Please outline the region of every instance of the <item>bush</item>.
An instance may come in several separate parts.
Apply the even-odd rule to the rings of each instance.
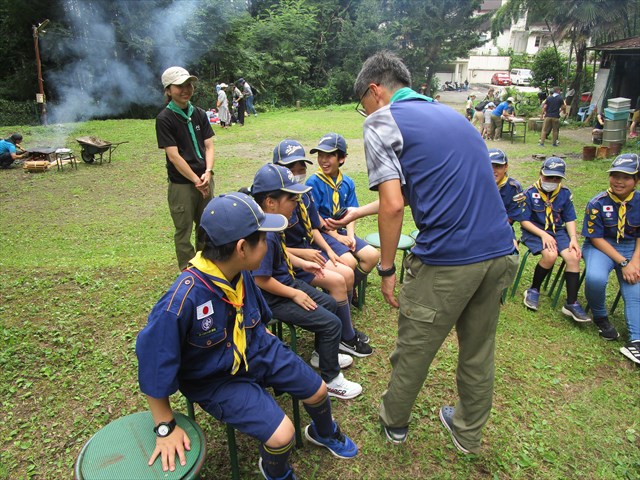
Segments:
[[[16,101],[0,99],[0,125],[35,125],[39,124],[39,105],[30,101]]]

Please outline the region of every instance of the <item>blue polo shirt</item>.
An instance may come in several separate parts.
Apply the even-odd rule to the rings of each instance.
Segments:
[[[503,113],[509,106],[507,101],[503,101],[505,102],[501,102],[492,112],[492,115],[497,116],[502,116]]]
[[[4,140],[0,140],[0,155],[7,153],[11,154],[15,154],[17,151],[16,146],[11,142]]]
[[[294,211],[289,221],[288,227],[285,231],[286,245],[293,248],[309,248],[309,243],[305,227],[300,217],[300,205]],[[312,229],[320,229],[320,221],[318,215],[318,211],[312,196],[310,192],[301,193],[301,200],[307,209]]]
[[[290,274],[284,256],[281,245],[281,237],[279,232],[266,232],[267,251],[258,269],[252,272],[254,276],[261,276],[272,277],[281,283],[288,286],[294,286],[294,279]]]
[[[209,388],[207,381],[230,375],[233,364],[233,329],[236,313],[235,308],[223,299],[224,293],[210,282],[208,275],[196,269],[189,269],[182,272],[174,283],[153,308],[148,318],[148,323],[138,335],[136,343],[139,382],[142,392],[154,398],[164,398],[179,390],[193,392],[201,388]],[[247,344],[246,355],[249,365],[259,350],[262,337],[270,336],[265,327],[271,317],[271,312],[249,272],[242,272],[244,283],[244,300],[243,311]]]
[[[462,265],[475,263],[510,254],[513,250],[513,233],[507,219],[506,211],[496,185],[486,144],[477,131],[466,118],[444,104],[417,98],[408,98],[394,101],[367,117],[364,124],[364,142],[370,189],[377,190],[380,184],[393,179],[399,180],[419,232],[412,251],[423,263],[433,265]]]
[[[541,197],[539,190],[533,184],[525,192],[525,206],[521,221],[529,220],[536,226],[541,229],[545,230],[545,223],[546,211],[545,204]],[[576,217],[575,209],[572,201],[572,194],[568,188],[562,186],[558,195],[552,203],[553,219],[556,229],[563,228],[566,222],[575,221]]]
[[[521,221],[524,209],[525,197],[520,183],[516,180],[512,178],[508,178],[507,182],[499,188],[499,191],[509,219],[509,222],[512,223]]]
[[[586,207],[582,231],[582,235],[586,238],[607,238],[617,240],[619,203],[614,202],[605,190],[598,194],[590,200]],[[626,218],[624,230],[624,240],[634,240],[640,237],[640,194],[636,191],[633,198],[626,205]]]
[[[311,193],[321,216],[325,218],[331,217],[333,213],[333,189],[325,183],[314,173],[307,179],[306,184],[313,187]],[[355,185],[352,179],[343,173],[342,176],[343,177],[341,185],[338,189],[340,198],[340,208],[353,207],[359,206],[355,191]]]

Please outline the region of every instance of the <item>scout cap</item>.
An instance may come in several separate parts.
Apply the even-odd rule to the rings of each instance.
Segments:
[[[508,163],[508,159],[507,156],[504,151],[501,150],[496,148],[493,148],[488,150],[489,156],[492,164],[496,164],[503,165]]]
[[[336,133],[326,133],[320,140],[318,146],[310,150],[310,153],[313,154],[319,151],[327,153],[331,153],[339,150],[346,155],[347,153],[347,147],[346,140],[340,135]]]
[[[252,197],[243,193],[236,192],[220,195],[212,199],[205,208],[202,215],[200,225],[205,231],[214,246],[221,246],[247,237],[257,231],[273,231],[278,232],[284,230],[288,225],[288,220],[281,214],[265,214],[261,208]]]
[[[303,146],[298,142],[294,140],[290,140],[283,140],[273,149],[273,163],[286,166],[299,161],[303,161],[309,164],[314,163],[305,158],[305,152]]]
[[[181,67],[174,66],[166,69],[162,75],[162,82],[164,89],[172,85],[181,85],[188,81],[196,81],[199,79],[194,76],[189,74],[187,70]]]
[[[281,190],[289,193],[298,194],[304,193],[310,191],[312,187],[297,183],[293,175],[289,169],[281,165],[267,164],[259,169],[255,176],[251,191],[253,195],[260,193]]]
[[[558,157],[550,157],[544,161],[541,170],[542,175],[547,176],[558,176],[566,179],[565,173],[566,167],[565,161]]]
[[[609,173],[614,172],[620,172],[625,173],[630,175],[634,175],[638,173],[640,169],[638,154],[630,153],[618,155],[612,163],[611,167],[608,171]]]

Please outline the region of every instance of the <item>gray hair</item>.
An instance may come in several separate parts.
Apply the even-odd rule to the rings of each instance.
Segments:
[[[411,86],[411,75],[408,69],[400,58],[394,53],[387,51],[381,51],[368,58],[364,63],[356,79],[354,86],[354,92],[359,99],[364,95],[369,84],[373,83],[384,87],[393,92],[401,88]]]

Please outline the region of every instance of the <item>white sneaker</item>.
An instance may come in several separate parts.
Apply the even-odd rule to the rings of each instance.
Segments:
[[[353,382],[347,380],[341,372],[339,375],[329,382],[327,384],[328,395],[342,399],[353,399],[362,393],[362,387],[360,384]]]
[[[349,367],[353,364],[353,359],[351,356],[344,354],[338,354],[339,365],[341,369],[345,369]],[[319,354],[315,351],[313,351],[310,361],[310,365],[314,368],[319,369]]]

